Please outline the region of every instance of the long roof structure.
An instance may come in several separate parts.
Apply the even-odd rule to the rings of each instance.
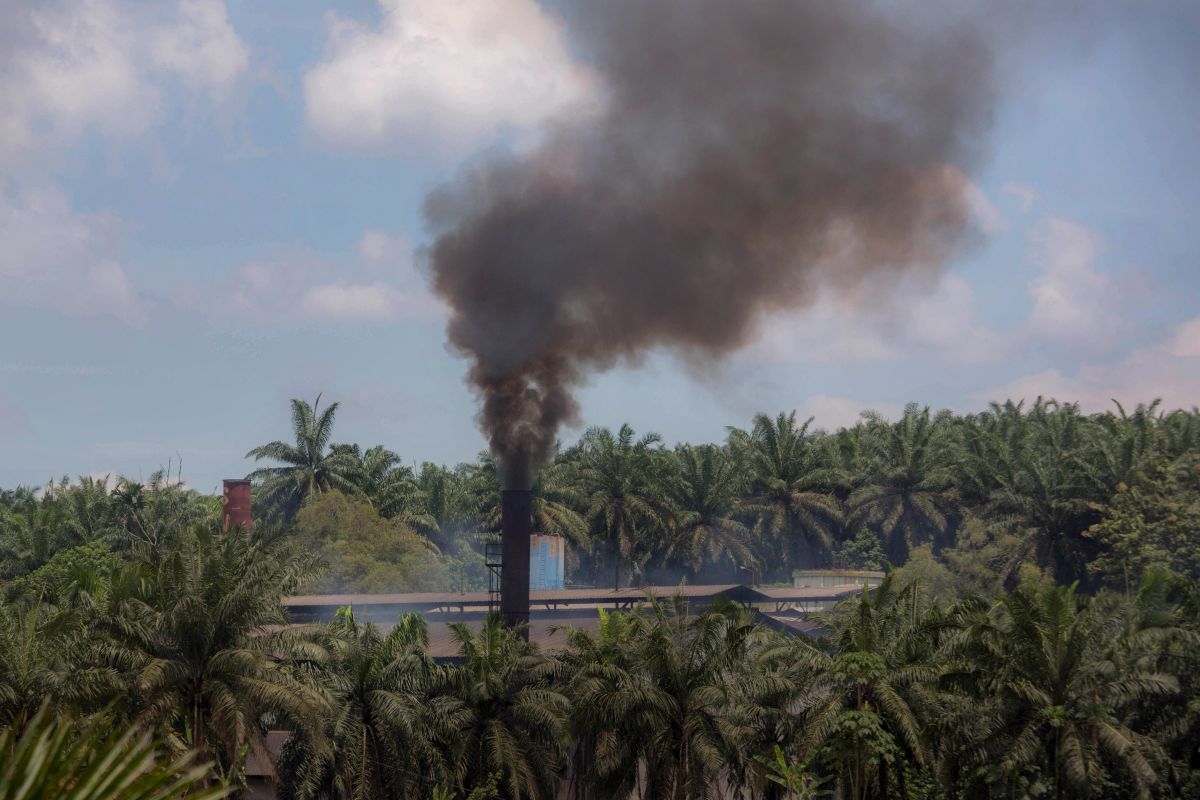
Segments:
[[[756,587],[739,584],[683,584],[678,586],[629,587],[615,590],[598,588],[575,588],[552,590],[531,590],[530,595],[531,613],[602,608],[628,609],[647,603],[652,598],[664,599],[679,596],[691,604],[703,605],[723,598],[750,607],[779,611],[796,607],[806,610],[839,600],[862,591],[862,586],[856,584],[828,587]],[[335,594],[285,597],[283,603],[293,622],[309,622],[331,618],[338,608],[350,607],[367,619],[392,622],[400,613],[415,611],[429,616],[441,614],[460,615],[472,612],[488,612],[493,598],[488,592],[444,593]]]

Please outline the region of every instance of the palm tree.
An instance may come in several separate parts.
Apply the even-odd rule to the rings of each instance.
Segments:
[[[381,445],[362,451],[357,444],[347,445],[335,445],[330,449],[334,454],[350,456],[355,463],[352,479],[359,492],[371,502],[381,516],[388,518],[398,518],[406,523],[420,515],[420,492],[412,468],[402,465],[399,455]]]
[[[112,586],[102,599],[97,631],[105,637],[96,648],[102,662],[117,670],[126,684],[121,708],[140,721],[168,732],[171,743],[208,752],[227,775],[240,769],[249,740],[258,735],[260,716],[271,712],[279,722],[301,729],[314,729],[321,707],[320,697],[281,662],[295,643],[295,635],[281,629],[288,623],[280,596],[296,590],[312,573],[312,560],[278,553],[252,536],[218,536],[199,525],[176,536],[170,549],[157,563],[135,563],[113,577]]]
[[[1012,528],[1023,540],[1023,544],[1013,555],[1000,576],[1001,581],[1024,559],[1031,555],[1060,582],[1086,577],[1086,564],[1095,546],[1083,534],[1089,527],[1100,520],[1099,504],[1109,497],[1097,493],[1081,463],[1087,440],[1087,422],[1074,404],[1063,405],[1039,398],[1029,412],[1025,434],[1003,453],[1004,457],[995,473],[997,485],[988,504],[988,510],[997,523]]]
[[[474,500],[468,489],[467,480],[460,471],[427,462],[422,465],[416,481],[419,492],[417,496],[419,508],[408,521],[411,527],[428,537],[441,549],[446,550],[455,538],[466,531],[475,515],[473,510]]]
[[[205,788],[210,776],[210,766],[197,759],[194,753],[186,753],[171,762],[161,762],[161,748],[151,737],[135,729],[122,730],[103,715],[80,722],[60,712],[53,715],[45,705],[25,726],[14,724],[0,731],[0,751],[5,757],[0,760],[0,800],[173,800],[185,796],[193,800],[220,800],[232,792],[225,786]]]
[[[1139,404],[1131,415],[1119,402],[1114,401],[1116,412],[1094,416],[1080,462],[1080,466],[1099,492],[1106,496],[1140,483],[1146,476],[1147,471],[1159,453],[1160,417],[1157,413],[1161,400],[1155,400],[1150,405]]]
[[[87,667],[84,657],[84,627],[75,615],[35,601],[19,604],[0,603],[0,725],[12,725],[19,732],[46,702],[53,702],[60,708],[85,708],[102,699],[114,686],[109,671]]]
[[[944,624],[941,614],[927,605],[915,583],[899,591],[891,574],[876,589],[839,605],[824,620],[833,630],[828,650],[802,638],[789,645],[798,669],[797,680],[805,682],[801,746],[807,756],[832,766],[847,797],[858,800],[873,796],[888,798],[891,770],[901,764],[929,765],[931,756],[922,733],[921,707],[931,702],[927,692],[939,673],[936,657],[938,635]],[[902,782],[906,771],[901,766],[896,774]]]
[[[620,588],[622,562],[633,562],[643,544],[642,538],[651,531],[661,529],[664,523],[663,500],[658,482],[657,445],[662,439],[654,432],[636,439],[632,428],[625,423],[615,435],[606,428],[590,428],[581,439],[577,457],[572,463],[572,482],[583,504],[584,514],[598,540],[606,542],[613,572],[614,589]]]
[[[119,513],[104,481],[84,476],[73,486],[65,478],[60,482],[50,481],[40,501],[25,489],[15,492],[10,510],[0,510],[0,578],[24,575],[45,564],[57,553],[80,544],[111,537],[120,530]]]
[[[623,798],[632,796],[640,775],[644,721],[637,685],[635,643],[644,633],[646,621],[638,615],[601,609],[596,633],[574,628],[566,629],[568,646],[558,657],[567,678],[566,690],[570,700],[570,725],[572,736],[573,796],[580,798]]]
[[[750,474],[750,497],[747,509],[756,517],[756,535],[782,542],[783,551],[771,554],[784,572],[791,567],[810,567],[816,565],[819,554],[830,547],[832,530],[841,517],[839,505],[830,492],[832,476],[827,457],[808,431],[812,418],[799,425],[793,412],[772,418],[764,414],[756,414],[751,434],[731,437],[732,443],[746,450]]]
[[[291,737],[280,757],[281,796],[290,800],[308,800],[324,796],[385,800],[427,795],[434,785],[455,780],[446,757],[456,738],[456,726],[464,723],[456,700],[430,695],[436,668],[426,653],[428,636],[423,617],[406,613],[385,636],[373,624],[359,624],[349,608],[339,609],[323,641],[330,658],[317,665],[331,714],[325,723],[324,740],[301,735]]]
[[[715,787],[744,788],[752,763],[744,743],[754,735],[752,721],[762,716],[764,699],[786,693],[791,684],[782,674],[753,667],[765,631],[749,623],[744,611],[732,605],[719,605],[692,616],[681,597],[654,602],[645,621],[610,614],[598,638],[576,632],[566,661],[579,669],[571,685],[576,727],[583,732],[584,759],[603,797],[628,796],[632,791],[648,799],[692,800],[711,796]]]
[[[995,765],[996,781],[1010,780],[1027,767],[1049,777],[1056,798],[1094,796],[1110,765],[1120,767],[1141,796],[1146,796],[1159,778],[1152,764],[1158,746],[1125,723],[1127,711],[1145,700],[1177,692],[1177,679],[1128,657],[1121,647],[1137,641],[1128,635],[1132,605],[1095,601],[1087,603],[1075,593],[1074,587],[1048,586],[1039,590],[1017,589],[969,628],[956,652],[980,701],[973,710],[973,725],[986,736],[981,748],[984,762]]]
[[[735,577],[738,567],[757,567],[757,562],[749,541],[750,531],[737,518],[740,488],[740,481],[733,460],[719,447],[712,445],[682,446],[675,451],[672,470],[666,483],[666,495],[670,504],[671,540],[666,552],[667,557],[681,560],[689,566],[694,574],[699,574],[707,564],[712,564]]]
[[[863,484],[851,493],[848,502],[851,509],[849,527],[854,530],[863,522],[871,523],[880,531],[888,558],[894,564],[905,563],[910,547],[932,539],[936,541],[945,535],[949,525],[947,516],[954,503],[952,488],[956,453],[945,418],[930,418],[929,409],[910,404],[899,421],[892,425],[879,417],[867,414],[868,424],[872,433],[868,473]]]
[[[319,395],[312,405],[296,398],[291,401],[294,445],[277,440],[249,451],[246,456],[257,461],[265,458],[277,461],[283,465],[256,469],[248,475],[251,480],[261,482],[260,500],[285,520],[291,520],[306,501],[321,492],[333,489],[348,494],[359,494],[353,476],[359,466],[355,458],[346,452],[327,451],[338,404],[333,403],[321,413]]]
[[[498,615],[489,615],[477,633],[461,623],[451,624],[452,634],[459,647],[460,663],[449,666],[443,676],[445,691],[460,702],[464,723],[460,731],[465,789],[485,785],[491,775],[498,775],[505,794],[514,800],[524,797],[542,800],[556,797],[556,784],[565,761],[565,740],[568,700],[551,682],[555,665],[502,623]]]
[[[215,498],[206,497],[189,488],[168,481],[161,470],[152,474],[145,484],[122,478],[113,490],[111,502],[117,522],[113,531],[108,538],[120,549],[133,551],[140,557],[154,559],[159,550],[169,543],[174,535],[194,525],[215,525],[220,517],[220,504]]]
[[[1190,411],[1176,409],[1160,419],[1160,431],[1162,446],[1166,456],[1172,459],[1177,459],[1200,448],[1200,408],[1193,407]]]

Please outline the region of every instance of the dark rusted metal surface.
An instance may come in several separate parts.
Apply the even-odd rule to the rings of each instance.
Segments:
[[[500,612],[505,624],[513,627],[529,623],[530,541],[532,533],[532,493],[528,490],[510,490],[501,491],[501,534],[502,554]]]
[[[251,498],[251,484],[249,480],[241,479],[224,479],[223,484],[223,531],[228,531],[232,528],[250,529],[252,525]]]

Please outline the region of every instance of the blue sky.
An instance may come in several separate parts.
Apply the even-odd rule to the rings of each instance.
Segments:
[[[182,458],[184,480],[205,491],[248,470],[247,449],[288,433],[287,400],[318,395],[341,402],[337,439],[389,445],[407,461],[465,461],[483,447],[461,360],[445,349],[443,310],[426,292],[420,266],[422,197],[464,161],[490,148],[526,147],[546,119],[589,90],[590,77],[554,14],[530,0],[365,0],[329,5],[305,0],[84,0],[0,4],[0,487],[113,470],[136,478]],[[661,354],[593,378],[581,394],[584,423],[658,430],[668,441],[721,439],[726,425],[745,425],[755,411],[797,410],[826,428],[850,423],[864,407],[894,415],[908,400],[967,412],[1004,397],[1056,396],[1094,409],[1162,397],[1171,407],[1200,404],[1200,270],[1195,263],[1200,192],[1200,10],[1193,2],[1115,3],[1015,49],[982,171],[969,175],[979,246],[931,282],[904,286],[886,299],[823,297],[815,306],[765,322],[759,342],[698,377]]]

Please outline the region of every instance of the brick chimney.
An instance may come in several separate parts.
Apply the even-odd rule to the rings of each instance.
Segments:
[[[223,484],[223,532],[227,532],[232,528],[240,528],[248,530],[252,527],[251,496],[251,482],[246,479],[224,479]]]

